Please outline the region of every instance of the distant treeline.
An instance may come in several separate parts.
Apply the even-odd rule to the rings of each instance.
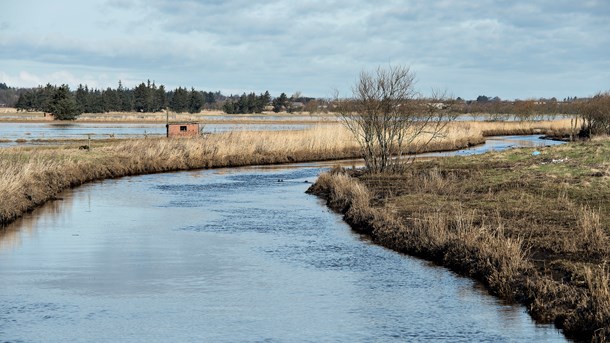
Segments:
[[[452,101],[452,111],[461,114],[488,114],[492,116],[492,119],[502,120],[510,118],[524,120],[546,117],[553,117],[557,115],[570,115],[577,114],[581,105],[592,98],[585,98],[569,97],[560,101],[555,98],[545,99],[547,98],[520,100],[502,100],[498,97],[478,96],[476,100],[464,100],[458,97],[456,100]]]
[[[153,82],[142,83],[134,88],[130,89],[123,87],[121,81],[115,90],[109,87],[105,90],[91,89],[86,86],[81,85],[74,91],[70,92],[70,96],[75,103],[78,111],[82,113],[129,112],[133,111],[140,112],[157,112],[167,109],[179,113],[184,112],[197,113],[207,106],[211,107],[215,102],[225,99],[220,92],[214,92],[198,91],[194,89],[189,90],[181,87],[167,92],[163,85],[158,86]],[[51,112],[49,105],[52,98],[60,87],[48,84],[44,87],[40,87],[23,92],[19,95],[14,107],[19,110]]]
[[[217,110],[222,110],[229,114],[261,113],[266,110],[278,112],[283,111],[293,112],[302,111],[316,112],[326,108],[326,101],[301,96],[299,92],[289,98],[284,92],[279,97],[273,98],[268,91],[258,95],[254,93],[224,96],[220,91],[212,92],[184,88],[180,87],[169,91],[162,85],[158,86],[153,82],[142,83],[132,89],[124,87],[120,80],[118,86],[114,89],[109,87],[104,90],[90,88],[86,85],[81,85],[74,91],[70,91],[68,85],[57,86],[49,84],[31,89],[19,89],[8,87],[4,83],[0,84],[0,106],[16,108],[25,111],[39,111],[51,113],[51,100],[61,87],[63,92],[68,89],[68,102],[73,101],[78,114],[83,113],[128,112],[157,112],[167,110],[179,113],[187,112],[192,113],[197,113],[204,109]]]
[[[95,89],[82,84],[73,92],[65,85],[61,86],[64,93],[68,90],[68,98],[64,103],[69,103],[73,100],[75,104],[74,110],[81,113],[128,112],[159,112],[167,109],[179,113],[185,112],[196,113],[204,109],[221,110],[229,114],[260,113],[264,111],[286,112],[297,112],[304,111],[312,113],[332,111],[334,106],[332,100],[304,97],[297,93],[289,97],[284,92],[275,98],[267,91],[258,95],[254,93],[227,96],[218,91],[203,91],[179,87],[169,91],[162,85],[157,86],[154,82],[143,82],[133,88],[125,88],[119,80],[118,88]],[[460,98],[445,102],[450,111],[459,114],[489,114],[494,119],[502,120],[511,117],[524,120],[535,118],[550,117],[560,114],[576,114],[582,104],[589,100],[589,98],[568,97],[561,100],[556,99],[502,100],[498,97],[479,95],[476,100],[464,100]],[[35,88],[17,88],[9,87],[4,83],[0,83],[0,107],[12,107],[26,111],[39,111],[51,113],[50,103],[53,96],[60,87],[49,84]]]

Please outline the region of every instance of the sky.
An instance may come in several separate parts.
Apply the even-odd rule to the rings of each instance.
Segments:
[[[503,99],[586,97],[610,89],[610,0],[530,0],[520,1],[492,0],[403,0],[399,1],[333,0],[309,1],[267,0],[263,1],[241,0],[0,0],[0,81],[12,87],[33,87],[46,84],[68,84],[73,89],[82,83],[92,88],[117,87],[119,79],[127,88],[149,80],[172,90],[178,86],[234,94],[268,91],[274,96],[299,92],[304,96],[332,97],[336,89],[341,96],[349,96],[360,72],[393,65],[408,66],[416,76],[416,90],[425,95],[439,90],[464,99],[475,99],[478,95],[497,96]]]

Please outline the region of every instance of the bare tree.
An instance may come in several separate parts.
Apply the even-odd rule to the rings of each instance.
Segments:
[[[594,135],[610,135],[610,91],[602,93],[598,93],[592,98],[579,104],[578,109],[579,116],[582,122],[580,136],[591,137]]]
[[[414,88],[415,76],[407,66],[391,66],[386,69],[379,67],[373,72],[362,71],[352,91],[354,96],[350,99],[340,99],[336,96],[337,111],[345,126],[351,131],[361,147],[367,170],[372,173],[401,172],[412,159],[405,157],[408,152],[417,152],[444,133],[448,121],[454,119],[447,108],[449,105],[445,95],[437,93],[427,99],[420,98]]]

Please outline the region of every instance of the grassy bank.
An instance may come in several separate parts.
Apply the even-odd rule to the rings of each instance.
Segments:
[[[543,322],[553,322],[569,336],[604,341],[610,340],[610,272],[607,263],[610,256],[608,224],[610,215],[610,139],[541,149],[541,155],[532,156],[533,149],[521,149],[464,158],[451,158],[415,163],[407,173],[398,176],[366,175],[337,172],[322,175],[310,191],[325,197],[331,207],[345,214],[346,219],[354,228],[370,235],[377,243],[401,252],[425,258],[482,281],[491,292],[503,298],[525,304],[534,318]]]
[[[90,150],[80,149],[87,141],[59,146],[12,147],[0,149],[0,206],[0,226],[8,224],[25,213],[53,198],[64,189],[95,180],[131,175],[202,168],[208,168],[339,159],[360,157],[359,149],[352,137],[342,126],[337,124],[316,126],[310,129],[295,131],[242,132],[231,132],[207,135],[194,139],[178,139],[150,138],[146,139],[93,141]],[[426,147],[426,151],[453,150],[484,142],[484,130],[500,124],[496,123],[481,124],[462,122],[451,123],[445,136],[434,141]],[[537,130],[553,131],[565,124],[558,122],[535,123],[513,123],[513,133],[522,133],[526,130]]]
[[[0,199],[0,224],[7,224],[28,211],[51,199],[61,190],[95,180],[131,175],[200,168],[207,168],[329,159],[346,158],[358,156],[358,151],[345,132],[338,132],[319,127],[310,130],[285,132],[231,132],[204,136],[192,139],[176,139],[156,138],[99,142],[94,142],[88,150],[78,145],[0,148],[0,191],[3,195]]]

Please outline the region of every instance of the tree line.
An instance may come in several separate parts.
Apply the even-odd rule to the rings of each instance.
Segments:
[[[559,102],[555,97],[549,98],[529,99],[503,100],[496,96],[492,97],[481,95],[475,100],[464,100],[460,98],[456,98],[452,106],[453,111],[459,114],[487,114],[494,120],[509,120],[507,119],[521,120],[550,119],[558,115],[574,115],[578,114],[581,104],[591,99],[589,98],[568,97]]]
[[[244,93],[240,96],[229,96],[222,106],[223,111],[229,114],[237,114],[262,113],[263,111],[284,112],[292,113],[305,111],[311,113],[326,112],[328,107],[328,101],[314,98],[301,96],[299,91],[289,97],[285,93],[281,93],[278,97],[272,98],[268,91],[257,95],[253,92],[248,94]]]
[[[72,117],[85,113],[128,112],[158,112],[166,109],[178,113],[197,113],[204,109],[222,110],[228,114],[238,114],[261,113],[267,110],[277,112],[295,112],[299,111],[318,112],[322,107],[326,108],[327,101],[301,96],[299,91],[290,97],[283,93],[274,99],[268,91],[257,95],[253,92],[248,94],[224,96],[220,91],[210,92],[179,87],[173,90],[166,90],[164,85],[158,85],[150,80],[146,83],[142,82],[132,89],[124,87],[120,80],[117,88],[95,89],[81,84],[75,91],[71,91],[67,85],[58,86],[49,84],[32,89],[18,89],[7,87],[4,83],[0,89],[0,96],[4,94],[9,99],[1,104],[24,111],[39,111],[47,113],[53,113],[50,101],[58,92],[70,103],[74,102],[75,106],[69,109],[76,114],[66,115]]]
[[[125,88],[119,80],[118,87],[114,89],[109,87],[105,90],[93,89],[81,84],[73,93],[67,85],[57,86],[48,84],[44,87],[40,86],[20,94],[14,106],[19,110],[30,111],[39,111],[53,113],[50,102],[57,92],[65,93],[66,98],[75,103],[75,112],[80,113],[131,112],[158,112],[167,109],[179,113],[187,112],[196,114],[206,107],[211,107],[218,101],[223,99],[221,92],[209,92],[179,87],[168,92],[163,85],[158,86],[153,82],[142,83],[132,89]]]

